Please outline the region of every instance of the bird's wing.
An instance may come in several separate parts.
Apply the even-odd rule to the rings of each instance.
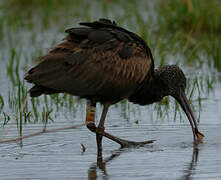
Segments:
[[[93,97],[96,99],[107,97],[111,98],[119,96],[118,98],[124,98],[130,95],[139,83],[141,83],[153,65],[152,62],[151,55],[147,53],[144,46],[135,39],[128,33],[113,27],[106,26],[102,27],[88,27],[72,28],[67,30],[68,35],[65,42],[58,45],[50,51],[47,55],[42,57],[40,63],[28,72],[25,78],[28,82],[34,83],[37,87],[44,88],[50,93],[57,92],[66,92],[75,95],[88,98]],[[115,24],[112,25],[117,27]]]

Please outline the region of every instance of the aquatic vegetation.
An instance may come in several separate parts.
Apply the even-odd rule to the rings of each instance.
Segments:
[[[4,106],[4,100],[2,96],[0,94],[0,112],[1,112]]]

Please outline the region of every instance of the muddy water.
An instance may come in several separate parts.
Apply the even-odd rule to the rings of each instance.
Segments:
[[[134,119],[125,120],[119,107],[112,107],[108,115],[106,126],[107,131],[117,136],[127,139],[140,141],[143,140],[153,139],[158,140],[152,144],[137,148],[119,149],[119,145],[106,139],[103,140],[103,148],[104,157],[103,162],[97,164],[96,157],[96,146],[95,135],[90,132],[84,127],[56,132],[33,137],[23,140],[22,143],[14,143],[0,144],[0,179],[217,179],[221,179],[221,121],[221,113],[219,113],[221,105],[221,87],[218,83],[213,92],[203,105],[200,120],[200,129],[206,136],[203,143],[194,147],[192,143],[192,135],[188,120],[184,117],[182,122],[175,122],[169,119],[162,122],[158,121],[152,121],[150,117],[140,115],[140,120],[138,124],[134,123]],[[61,118],[48,126],[48,129],[73,125],[73,123]],[[43,125],[41,124],[30,124],[24,127],[24,132],[28,134],[41,130]],[[17,131],[16,126],[12,125],[5,133],[7,138],[17,136]],[[149,106],[140,108],[141,114],[150,111]],[[74,123],[79,124],[85,121],[80,117],[76,117]],[[80,143],[84,144],[87,150],[83,153]],[[133,107],[135,105],[129,104]]]

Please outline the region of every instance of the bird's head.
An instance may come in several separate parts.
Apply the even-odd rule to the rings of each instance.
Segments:
[[[204,136],[203,134],[199,132],[197,127],[197,123],[190,105],[185,93],[186,85],[186,78],[183,72],[179,67],[174,65],[169,65],[171,66],[165,66],[161,68],[159,68],[155,74],[156,74],[160,88],[165,94],[163,95],[169,95],[175,98],[178,102],[184,111],[187,116],[193,131],[194,139],[195,141],[197,136],[197,139],[201,140]]]
[[[175,98],[179,96],[182,92],[185,92],[186,86],[186,78],[183,72],[178,66],[174,65],[168,65],[170,66],[165,66],[161,68],[158,69],[155,74],[157,77],[159,86],[161,86],[160,89],[161,89],[167,94],[165,95],[170,95],[174,97]]]

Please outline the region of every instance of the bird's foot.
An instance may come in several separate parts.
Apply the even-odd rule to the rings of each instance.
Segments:
[[[119,139],[119,143],[121,146],[121,148],[135,147],[140,146],[144,146],[144,145],[153,143],[153,142],[157,140],[151,140],[138,142],[134,141],[129,141],[121,139]]]
[[[125,140],[112,135],[106,132],[105,132],[103,127],[96,127],[95,124],[91,123],[92,124],[87,124],[88,129],[90,129],[90,130],[98,135],[101,135],[107,138],[112,140],[121,145],[121,148],[135,147],[138,146],[144,146],[144,145],[153,143],[153,142],[157,140],[151,140],[138,142]]]
[[[96,132],[106,137],[107,138],[112,140],[116,142],[121,145],[122,148],[131,147],[140,146],[144,146],[144,145],[153,143],[153,142],[157,140],[151,140],[139,142],[125,140],[112,135],[104,131],[102,132]]]

